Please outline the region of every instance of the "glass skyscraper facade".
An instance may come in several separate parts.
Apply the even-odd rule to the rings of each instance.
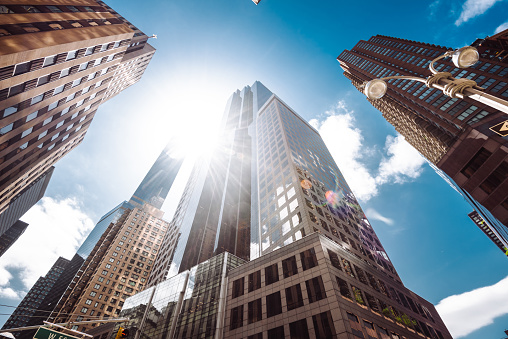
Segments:
[[[398,279],[397,274],[375,234],[317,131],[259,82],[233,93],[227,104],[221,128],[221,145],[211,158],[197,164],[172,222],[180,231],[180,236],[173,246],[168,246],[156,261],[153,275],[148,282],[150,286],[170,276],[188,269],[226,250],[246,260],[253,259],[299,239],[315,231],[323,232],[338,241],[347,242],[351,249],[356,251],[378,265]],[[306,208],[311,209],[309,213],[304,212]]]
[[[260,82],[256,82],[251,86],[247,86],[241,91],[237,90],[229,99],[219,128],[220,144],[209,157],[198,161],[194,168],[171,224],[180,230],[178,240],[168,239],[164,241],[166,247],[155,263],[154,272],[149,281],[149,287],[169,276],[185,271],[217,254],[227,251],[247,261],[252,254],[251,250],[252,230],[258,228],[257,203],[257,182],[255,148],[256,130],[256,113],[273,94]]]
[[[162,208],[165,199],[169,192],[181,166],[184,158],[174,150],[175,145],[170,142],[164,149],[155,162],[132,196],[130,200],[142,205],[147,203],[159,209]]]
[[[451,338],[433,305],[406,288],[402,282],[383,247],[318,132],[279,98],[257,82],[233,94],[226,107],[221,148],[212,158],[198,164],[188,183],[171,225],[179,225],[179,236],[160,252],[148,283],[156,292],[146,291],[127,300],[122,314],[129,315],[132,321],[124,325],[135,329],[141,337],[172,338],[200,337],[205,338],[282,338],[289,333],[292,338],[310,338],[313,332],[317,338]],[[250,220],[249,262],[239,262],[227,272],[227,279],[215,308],[209,309],[211,291],[206,284],[212,282],[215,269],[207,268],[208,263],[233,251],[243,253],[231,245],[233,238],[238,245],[243,223],[229,224],[227,214],[232,212],[236,220]],[[190,294],[180,280],[202,270],[201,278],[195,278],[203,288]],[[208,315],[218,312],[225,321],[210,324],[201,317],[201,311]],[[180,332],[180,319],[186,319],[187,330]],[[237,199],[234,204],[228,201],[229,192],[234,192]],[[241,206],[250,197],[250,206]],[[219,168],[225,169],[220,173],[213,172]]]

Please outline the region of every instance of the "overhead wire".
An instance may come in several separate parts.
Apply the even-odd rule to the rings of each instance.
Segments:
[[[20,309],[35,311],[47,313],[51,313],[54,311],[49,311],[41,310],[33,308],[19,307],[9,305],[1,304],[0,303],[0,307],[6,307]],[[80,316],[80,314],[72,313],[58,313],[58,315],[63,315],[74,316],[72,315]],[[19,317],[25,316],[29,316],[28,315],[18,314],[0,314],[1,315],[11,315]],[[92,316],[90,315],[85,318],[93,319],[97,319],[101,317],[102,316]],[[32,315],[28,317],[39,318],[46,318],[48,317],[42,316],[36,316]]]

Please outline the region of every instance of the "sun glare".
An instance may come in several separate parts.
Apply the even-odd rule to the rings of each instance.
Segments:
[[[157,112],[155,117],[156,125],[155,129],[146,132],[146,138],[159,145],[164,145],[169,142],[172,144],[172,154],[176,157],[184,157],[188,159],[195,159],[203,155],[210,155],[218,144],[218,133],[226,102],[235,89],[225,84],[218,83],[215,78],[214,83],[199,79],[188,78],[185,82],[180,82],[178,87],[157,88],[157,98],[163,99],[153,103],[152,111]],[[186,77],[178,76],[179,80]],[[161,135],[153,135],[149,133],[155,133]]]

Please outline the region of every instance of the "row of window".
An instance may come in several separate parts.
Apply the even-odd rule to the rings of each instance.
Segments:
[[[325,339],[331,339],[336,338],[336,333],[330,311],[328,311],[312,316],[312,320],[309,317],[309,321],[312,321],[316,338]],[[310,339],[307,321],[305,318],[289,324],[289,333],[291,339]],[[285,326],[278,326],[267,331],[267,339],[276,339],[285,338]],[[263,339],[263,331],[247,337],[249,339]]]
[[[49,117],[43,121],[41,125],[32,126],[26,129],[21,133],[20,138],[22,139],[32,134],[36,130],[50,123],[55,119],[68,113],[72,109],[79,107],[84,104],[85,100],[89,101],[96,97],[96,92],[89,97],[81,100],[71,106],[64,109],[59,114],[55,114]],[[26,117],[25,122],[29,122],[39,116],[41,116],[47,112],[54,109],[60,105],[73,99],[76,94],[72,94],[72,95],[66,98],[55,102],[49,105],[43,109],[41,109],[30,114]],[[3,127],[0,131],[0,135],[6,134],[12,130],[15,124],[18,124],[18,121],[10,124]],[[83,110],[83,112],[86,112],[92,108],[92,106],[98,105],[99,102],[95,102],[97,103],[87,105]],[[38,140],[39,140],[46,136],[48,132],[48,129],[39,135]],[[57,129],[63,125],[65,121],[63,120],[56,125],[55,129]],[[73,119],[78,116],[78,111],[70,118]],[[72,128],[70,125],[67,129],[68,130]],[[59,136],[55,135],[52,140]],[[82,122],[85,117],[84,117],[79,121]],[[15,140],[12,137],[11,140]]]
[[[494,171],[480,184],[480,188],[488,194],[490,194],[495,190],[508,178],[508,163],[504,161],[495,168]],[[493,153],[482,147],[473,157],[466,165],[461,171],[466,177],[470,178],[487,160]]]
[[[29,13],[51,13],[74,12],[108,12],[105,8],[98,6],[71,6],[35,5],[0,5],[0,14]]]
[[[126,236],[124,236],[115,249],[117,251],[121,250],[121,246],[126,245],[126,248],[121,251],[123,253],[127,252],[126,257],[120,254],[119,259],[123,259],[126,261],[130,257],[130,263],[134,264],[138,256],[137,252],[143,256],[139,256],[139,262],[137,262],[137,266],[144,267],[146,271],[142,272],[141,269],[134,268],[133,272],[128,272],[133,269],[132,265],[128,265],[124,271],[120,268],[114,280],[119,281],[119,283],[108,280],[106,282],[104,277],[98,277],[98,282],[105,282],[106,285],[110,285],[109,291],[107,291],[108,287],[97,283],[93,287],[93,289],[100,290],[102,286],[102,291],[114,297],[119,297],[123,289],[125,293],[120,298],[125,299],[134,293],[134,287],[136,287],[136,280],[139,280],[138,289],[142,290],[146,281],[151,266],[144,266],[144,262],[147,262],[147,258],[150,254],[138,247],[136,249],[132,256],[130,251],[126,252],[131,243],[131,239],[125,244]],[[109,269],[117,270],[117,266],[111,267],[113,266],[107,262],[100,274],[113,278],[115,273],[106,270]],[[111,297],[110,304],[115,305],[118,299]],[[98,293],[92,290],[89,295],[91,297],[95,297]],[[91,305],[94,300],[88,299],[85,302],[86,305]],[[114,308],[113,306],[108,306],[106,312],[112,312]],[[88,311],[88,307],[83,307],[81,311],[82,313],[86,313]],[[109,296],[105,295],[103,301],[108,302]],[[114,310],[115,314],[119,314],[120,310],[119,308]],[[113,257],[118,257],[118,252],[113,252]],[[119,301],[118,308],[123,305],[123,301]],[[114,262],[115,258],[111,257],[108,262]],[[133,230],[131,237],[133,237],[137,230]],[[94,308],[98,306],[100,302],[95,302]],[[99,294],[98,299],[102,299],[103,294]],[[151,255],[150,258],[154,259],[156,255]],[[148,263],[152,264],[154,260],[149,260]],[[120,267],[125,267],[125,261]],[[104,308],[105,304],[102,304],[100,309]],[[140,278],[139,274],[143,273],[143,277]],[[115,264],[120,265],[120,260]],[[123,271],[123,276],[118,275]],[[112,289],[116,287],[117,291]],[[130,276],[129,280],[126,279]]]
[[[494,93],[498,93],[506,86],[505,82],[492,78],[486,80],[485,76],[481,75],[474,79],[478,84],[487,89],[494,83],[497,81],[499,82],[490,90]],[[422,92],[426,87],[425,85],[406,80],[388,80],[395,85],[395,84],[399,83],[398,87],[400,88],[402,84],[407,84],[401,89],[408,93],[412,92],[420,85],[420,89],[412,94],[416,96]],[[375,78],[384,76],[401,75],[394,71],[388,72],[387,68],[378,65],[370,71]],[[374,63],[365,60],[357,56],[349,55],[351,56],[345,58],[349,60],[351,59],[353,64],[357,64],[363,60],[359,67],[366,70],[373,67]],[[432,102],[433,106],[438,107],[447,98],[443,94],[437,101],[431,102],[440,94],[438,90],[435,94],[429,97],[425,101],[428,103]],[[467,124],[471,125],[476,123],[489,114],[490,113],[482,109],[482,111],[469,120]],[[451,71],[452,74],[459,72],[459,70],[443,63],[439,63],[436,69],[443,72]],[[464,78],[473,79],[477,74],[469,71],[463,70],[455,77],[460,78]],[[501,77],[508,73],[508,67],[502,69],[494,66],[488,71],[495,74],[498,70]],[[492,64],[488,63],[483,64],[481,62],[478,67],[483,71],[487,69]],[[433,90],[429,89],[418,98],[423,99]],[[469,110],[465,115],[461,115],[461,121],[466,119],[466,117],[473,113]],[[500,93],[503,96],[508,97],[508,89]],[[457,107],[452,113],[453,115],[458,113],[461,107]],[[441,107],[441,110],[444,110],[450,106]],[[409,88],[408,88],[410,84],[414,86]]]
[[[326,215],[328,221],[332,220],[338,225],[342,224],[348,234],[352,235],[359,241],[359,236],[352,232],[348,232],[349,230],[345,222],[359,231],[360,220],[356,216],[357,211],[349,206],[339,205],[332,200],[327,198],[327,194],[336,194],[332,191],[325,191],[325,185],[312,178],[316,175],[322,180],[328,179],[318,172],[311,175],[312,167],[308,171],[296,165],[298,174],[304,176],[306,179],[299,178],[304,194],[312,196],[316,203],[311,204],[323,218]],[[337,182],[343,179],[336,167],[321,140],[303,141],[306,146],[303,146],[296,135],[293,141],[292,133],[299,135],[299,127],[305,128],[298,123],[298,127],[291,123],[293,119],[289,119],[293,115],[283,115],[284,127],[288,124],[287,133],[290,140],[290,148],[298,155],[308,153],[310,165],[321,167],[321,171],[327,172],[326,168],[323,168],[323,164],[327,164],[333,179],[334,187],[341,187]],[[325,230],[330,230],[338,237],[339,233],[330,226],[329,228],[325,222],[310,214],[310,218]],[[364,255],[369,256],[369,259],[390,271],[389,266],[379,262],[369,253],[367,254],[359,244],[358,246]],[[320,195],[324,198],[320,199],[307,189],[303,188],[303,182],[308,187],[310,183],[310,191],[319,189]],[[358,204],[352,195],[343,197],[353,205]],[[324,210],[328,210],[332,213],[323,212],[319,206],[323,206]],[[349,243],[350,241],[342,238],[337,238],[342,240]],[[367,225],[367,232],[373,232]],[[302,152],[301,146],[308,147]],[[346,187],[345,192],[347,191],[347,185],[344,182],[343,186]],[[314,228],[314,231],[320,232],[318,229]],[[309,145],[313,146],[309,150]],[[341,223],[337,222],[340,218]],[[299,146],[299,150],[295,149]],[[371,235],[370,239],[374,239]],[[331,215],[335,216],[332,219]]]
[[[318,265],[314,247],[300,253],[300,259],[303,271],[305,271]],[[299,273],[298,271],[296,257],[292,256],[282,261],[283,275],[284,278],[288,278]],[[265,267],[265,287],[278,281],[279,281],[279,277],[278,262],[269,266]],[[251,292],[261,288],[261,271],[252,272],[248,277],[248,292]],[[245,277],[241,277],[233,282],[232,298],[236,298],[243,295],[245,291],[244,282]]]
[[[88,92],[92,89],[92,86],[88,86],[80,91],[71,94],[65,98],[54,102],[50,104],[46,107],[42,108],[37,111],[30,113],[22,123],[31,121],[40,114],[39,113],[43,114],[54,109],[59,106],[64,104],[72,100],[78,96],[82,95]],[[87,98],[85,98],[79,101],[74,105],[63,110],[61,114],[66,114],[71,108],[71,107],[75,108],[80,106],[86,101],[84,100],[91,101],[98,95],[102,94],[104,90],[94,93]],[[17,112],[20,106],[24,106],[24,102],[4,109],[3,118],[7,117]],[[45,99],[45,93],[47,98],[48,91],[30,99],[26,100],[31,105],[37,104]],[[55,95],[61,93],[66,85],[62,85],[54,89],[52,95]],[[94,86],[93,89],[100,87],[103,84],[109,81],[111,78],[98,81]],[[86,110],[90,109],[92,105],[86,106]],[[94,104],[95,106],[98,102]]]
[[[351,284],[350,287],[346,281],[336,276],[336,279],[340,294],[345,298],[360,305],[369,307],[374,312],[380,315],[382,314],[398,323],[414,330],[431,338],[430,333],[435,333],[433,327],[419,320],[412,318],[405,313],[366,292]],[[416,313],[434,322],[434,320],[427,308],[415,301],[390,287],[391,294],[392,298],[400,304]],[[378,288],[372,275],[366,272],[372,286],[380,293],[379,286],[386,297],[391,297],[383,282],[380,279]],[[359,280],[368,286],[369,284],[363,275],[363,271],[353,265],[355,267]],[[338,262],[338,258],[334,259],[331,254],[332,264],[335,262],[334,266],[342,270]],[[344,266],[351,277],[353,277],[352,269],[348,263]],[[433,339],[438,337],[432,336]],[[361,329],[358,331],[361,333]]]
[[[326,294],[321,276],[319,276],[305,281],[306,290],[309,304],[326,298]],[[285,289],[286,311],[290,311],[300,307],[305,306],[300,283]],[[266,319],[283,313],[281,290],[265,296],[265,309]],[[247,311],[248,317],[247,315],[248,325],[263,319],[262,304],[262,299],[260,298],[248,303]],[[244,304],[231,309],[230,326],[230,330],[231,330],[244,326]]]
[[[89,56],[95,53],[100,53],[111,49],[115,49],[123,46],[128,43],[129,40],[122,40],[89,47],[49,56],[42,58],[32,60],[14,65],[4,67],[0,69],[0,80],[26,73],[38,70],[42,68],[46,67]],[[80,66],[82,71],[83,64]],[[45,79],[41,79],[42,83]],[[106,61],[111,61],[111,59]],[[94,61],[95,64],[97,61]]]
[[[0,36],[18,35],[22,34],[33,33],[56,30],[69,29],[85,27],[101,26],[115,24],[122,24],[121,20],[114,18],[108,19],[89,19],[77,20],[55,21],[49,21],[25,23],[12,24],[4,25],[0,25]]]
[[[109,56],[101,58],[88,62],[83,63],[79,66],[75,66],[63,69],[59,72],[55,72],[38,78],[34,85],[34,80],[32,80],[10,87],[7,91],[5,96],[0,95],[0,100],[6,99],[7,97],[11,97],[23,92],[29,87],[35,86],[38,87],[45,84],[68,76],[77,72],[83,71],[90,67],[94,67],[98,66],[103,62],[111,62],[114,58],[113,54]],[[64,87],[71,88],[75,87],[86,81],[90,81],[99,76],[101,76],[107,73],[110,67],[94,72],[85,77],[79,78],[69,83],[60,86],[54,89],[53,96],[64,91]],[[32,105],[43,100],[44,93],[43,93],[31,99],[30,105]],[[8,116],[7,112],[4,112],[3,117]],[[7,108],[6,111],[11,111],[12,109]],[[15,70],[16,72],[17,67],[23,64],[18,64]]]

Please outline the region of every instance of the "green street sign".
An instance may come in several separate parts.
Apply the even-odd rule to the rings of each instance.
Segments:
[[[36,339],[79,339],[78,337],[72,336],[43,327],[40,327],[33,338]]]

